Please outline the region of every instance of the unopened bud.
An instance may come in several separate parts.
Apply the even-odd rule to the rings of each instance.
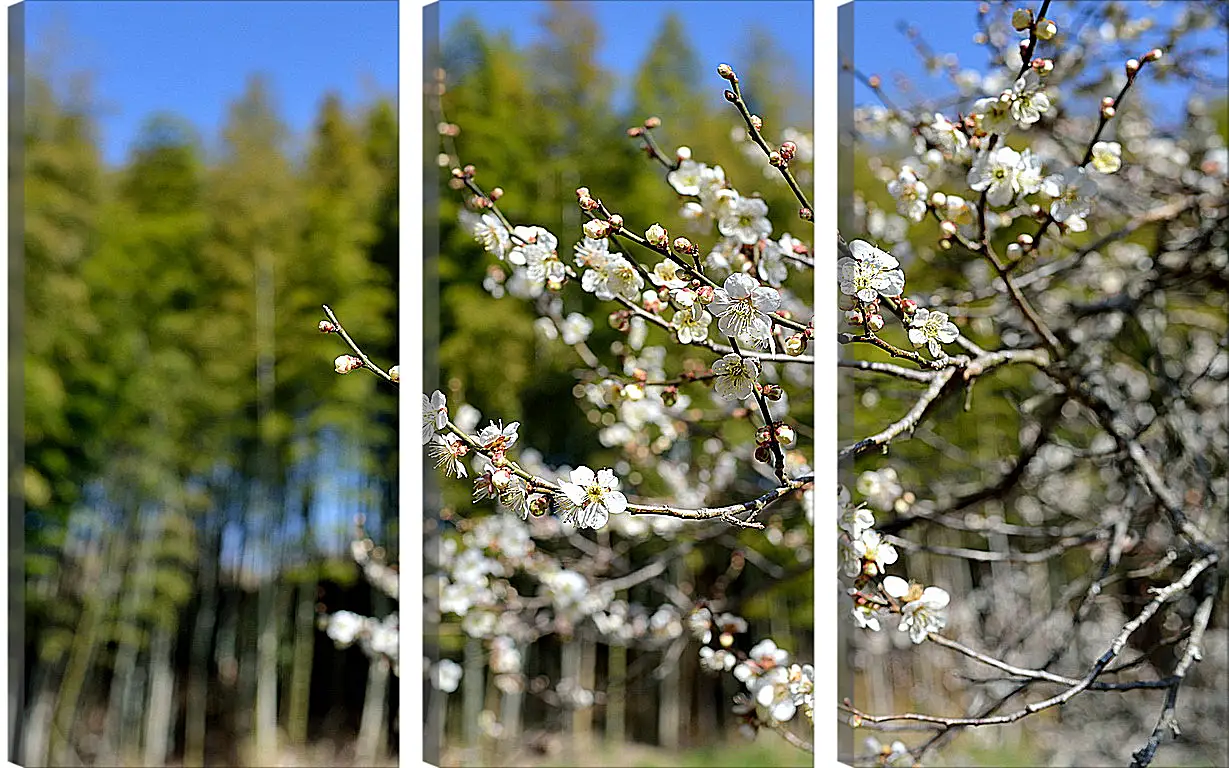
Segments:
[[[775,429],[776,438],[779,443],[787,447],[791,446],[796,441],[796,434],[794,429],[790,426],[786,424],[778,424]]]
[[[800,208],[799,214],[800,218],[806,221],[810,221],[813,220],[813,213],[811,209],[806,207]]]
[[[630,324],[630,312],[627,310],[619,310],[610,314],[608,318],[609,325],[614,329],[621,332],[626,332]]]
[[[914,314],[919,306],[916,301],[910,298],[901,298],[899,305],[902,313],[908,316]]]
[[[795,156],[797,149],[796,143],[791,141],[784,141],[779,148],[779,152],[783,160],[790,162]]]
[[[774,167],[780,167],[786,164],[786,163],[780,153],[776,151],[772,151],[769,155],[769,163]]]
[[[459,179],[463,178],[465,174],[460,168],[456,168],[454,167],[451,172],[453,177]]]
[[[320,333],[333,333],[337,331],[337,327],[331,322],[327,320],[321,320],[318,325],[318,329]]]
[[[1145,54],[1143,57],[1143,62],[1152,62],[1160,60],[1163,56],[1163,51],[1159,48],[1154,48]]]
[[[590,192],[589,188],[585,187],[578,187],[576,193],[578,199],[590,196]]]
[[[876,75],[871,75],[868,79],[868,83],[871,88],[875,89],[879,88],[882,82],[880,76]]]
[[[947,197],[944,193],[936,191],[931,196],[931,202],[933,206],[940,207],[946,205]]]
[[[692,152],[690,148],[686,146],[677,147],[676,154],[676,159],[680,162],[690,160],[692,156]]]
[[[884,321],[882,315],[874,313],[867,316],[866,326],[871,331],[876,332],[882,329],[884,325]]]
[[[640,137],[643,134],[644,130],[642,127],[637,126],[637,127],[628,128],[626,132],[629,138],[634,138]]]
[[[1116,111],[1113,106],[1106,106],[1101,108],[1101,114],[1103,118],[1107,119],[1111,118],[1115,115]]]
[[[1019,243],[1013,242],[1006,247],[1006,256],[1012,261],[1018,261],[1023,255],[1023,249]]]
[[[671,385],[664,388],[661,393],[661,398],[664,405],[668,407],[672,407],[677,403],[678,397],[678,390],[677,386]]]
[[[953,246],[951,238],[943,237],[939,242],[941,249],[946,250],[950,250]]]
[[[780,385],[774,384],[765,384],[762,388],[762,394],[768,401],[777,402],[784,396],[784,391]]]
[[[1053,60],[1049,58],[1041,59],[1041,67],[1039,71],[1041,75],[1049,75],[1054,69],[1054,64]]]
[[[529,510],[535,517],[539,517],[545,514],[549,508],[549,499],[544,493],[533,493],[528,498],[527,503]]]
[[[1012,13],[1011,21],[1013,28],[1018,31],[1022,31],[1028,28],[1032,22],[1032,11],[1028,9],[1018,8]]]
[[[600,219],[594,219],[585,223],[582,228],[586,237],[595,240],[600,240],[607,237],[610,231],[610,226],[608,222]]]
[[[738,99],[732,90],[726,89],[723,93],[726,100],[730,102],[734,102]]]
[[[579,198],[578,204],[582,210],[589,211],[595,210],[600,206],[597,200],[587,195]]]
[[[677,252],[690,255],[698,252],[698,249],[692,241],[685,237],[679,237],[674,240],[673,245],[674,250]]]
[[[706,305],[711,304],[715,297],[715,289],[710,285],[701,285],[696,291],[696,298],[701,304]]]
[[[767,426],[762,426],[756,429],[754,440],[757,446],[761,446],[770,442],[771,438],[769,430]]]
[[[652,245],[663,248],[667,245],[669,239],[667,230],[659,224],[655,223],[646,230],[645,236],[647,241]]]
[[[771,455],[771,450],[767,444],[763,444],[757,446],[754,452],[754,459],[759,462],[765,463],[769,462]]]
[[[864,317],[860,309],[852,309],[845,312],[845,318],[846,322],[852,325],[862,325],[864,321]]]
[[[940,222],[940,228],[944,235],[951,237],[957,233],[957,227],[955,223],[949,220],[944,220]]]
[[[469,164],[463,167],[463,172],[465,176],[472,179],[476,176],[476,170],[475,165]]]
[[[1036,29],[1037,37],[1042,40],[1050,40],[1057,34],[1057,26],[1051,19],[1044,19],[1038,22]]]
[[[491,484],[498,489],[503,489],[507,487],[511,481],[512,475],[510,470],[505,467],[495,468],[491,473]]]
[[[645,119],[644,124],[645,129],[654,129],[660,127],[661,123],[661,118],[654,116]]]
[[[1125,70],[1128,77],[1133,77],[1139,70],[1141,66],[1139,61],[1135,59],[1128,59],[1125,64]]]
[[[345,374],[363,366],[362,359],[350,355],[341,355],[335,359],[335,371],[340,374]]]
[[[750,119],[750,123],[755,130],[758,131],[762,130],[763,122],[761,118],[757,115],[752,115]]]
[[[1031,246],[1033,242],[1032,236],[1026,233],[1021,233],[1017,238],[1017,242],[1023,247]]]
[[[732,82],[736,80],[735,72],[730,65],[723,63],[717,67],[717,74],[722,78]]]
[[[399,366],[395,365],[390,368],[388,372],[391,379],[394,383],[399,383],[400,380],[399,375]]]
[[[801,334],[794,334],[786,339],[784,343],[784,349],[787,354],[791,356],[798,356],[804,353],[807,343],[805,337]]]
[[[489,196],[492,201],[496,201],[502,197],[505,191],[500,187],[495,187],[490,192]]]
[[[622,216],[618,214],[611,214],[607,219],[613,230],[621,230],[624,224],[624,220]]]
[[[1028,50],[1029,44],[1029,40],[1025,39],[1019,41],[1019,49],[1022,55]]]

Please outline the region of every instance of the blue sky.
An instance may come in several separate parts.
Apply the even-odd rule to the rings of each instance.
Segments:
[[[974,44],[972,38],[978,31],[976,10],[981,0],[857,0],[854,4],[854,63],[863,73],[880,75],[889,98],[901,96],[895,78],[900,73],[910,78],[917,91],[929,98],[955,94],[955,88],[944,75],[926,76],[922,70],[921,58],[914,46],[898,28],[901,23],[915,26],[929,47],[937,54],[955,53],[961,68],[972,68],[984,74],[989,60],[984,48]],[[1144,78],[1137,82],[1149,98],[1165,108],[1163,112],[1182,118],[1180,109],[1189,93],[1188,87],[1181,85],[1162,85]],[[1131,18],[1149,17],[1158,22],[1171,23],[1185,3],[1171,1],[1155,2],[1135,1],[1120,4]],[[1210,46],[1224,51],[1226,43],[1223,33],[1216,30],[1205,30],[1188,37],[1188,44]],[[1145,31],[1138,40],[1126,43],[1126,48],[1138,56],[1163,41],[1158,31]],[[1068,28],[1078,9],[1065,2],[1054,2],[1050,15],[1062,29]],[[859,83],[855,86],[854,96],[856,104],[878,104],[878,100],[868,88]],[[1223,58],[1213,60],[1213,74],[1221,78],[1229,76],[1229,63]],[[1020,1],[1012,7],[1037,7],[1039,3]],[[912,104],[912,99],[898,99],[903,107]],[[1207,95],[1214,97],[1224,94],[1210,91]]]
[[[323,94],[336,90],[348,106],[364,103],[377,95],[396,95],[398,75],[398,8],[395,0],[284,2],[233,0],[148,0],[136,2],[111,0],[30,0],[25,4],[27,55],[52,47],[58,72],[92,71],[106,161],[122,162],[143,121],[156,111],[169,111],[191,120],[211,147],[231,102],[241,94],[248,76],[258,71],[268,76],[283,119],[300,135],[310,128]]]

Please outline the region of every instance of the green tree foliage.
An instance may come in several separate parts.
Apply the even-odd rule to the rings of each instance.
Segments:
[[[278,686],[278,658],[294,658],[293,736],[304,740],[312,698],[317,583],[353,584],[355,567],[346,550],[320,541],[347,542],[355,512],[374,513],[396,537],[388,510],[396,483],[395,395],[373,377],[336,375],[330,361],[343,350],[314,329],[327,301],[385,366],[395,363],[398,129],[394,103],[384,98],[348,111],[336,96],[325,97],[302,157],[294,155],[268,85],[254,77],[230,111],[216,156],[207,156],[195,128],[171,114],[149,118],[123,165],[103,167],[87,89],[65,96],[38,73],[28,78],[24,154],[24,317],[25,464],[22,477],[27,507],[27,632],[35,672],[24,722],[27,758],[34,763],[78,761],[89,730],[102,765],[138,759],[161,765],[178,742],[203,761],[208,728],[229,727],[246,737],[241,720],[220,725],[200,704],[226,688],[207,661],[214,655],[226,662],[217,617],[237,608],[219,593],[240,583],[262,587],[260,622],[240,620],[235,641],[240,680],[254,681],[257,663],[262,697]],[[318,529],[322,499],[334,500],[341,538]],[[185,686],[195,701],[184,719],[170,709]],[[265,631],[292,623],[296,633]],[[84,711],[104,713],[87,723]]]

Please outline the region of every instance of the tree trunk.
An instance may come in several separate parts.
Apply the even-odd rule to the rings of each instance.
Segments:
[[[256,704],[254,737],[256,764],[271,764],[277,760],[277,712],[278,676],[277,672],[278,626],[276,607],[277,601],[277,586],[272,576],[265,578],[259,589],[259,632],[257,644]]]
[[[622,645],[609,645],[608,650],[609,659],[607,677],[605,725],[607,743],[611,745],[626,743],[626,696],[627,648]]]
[[[173,637],[169,630],[159,627],[155,632],[151,642],[150,667],[149,703],[146,715],[144,764],[152,768],[165,764],[170,745],[171,731],[174,725],[173,712],[175,678],[171,663]]]
[[[370,766],[384,757],[387,691],[390,668],[390,663],[381,655],[372,658],[369,668],[367,686],[356,750],[355,764],[359,766]]]
[[[308,724],[311,678],[315,636],[315,602],[317,582],[314,574],[299,586],[296,607],[294,650],[288,698],[287,731],[290,743],[296,745],[305,744]]]
[[[199,584],[201,603],[196,615],[191,641],[185,714],[184,765],[190,767],[205,766],[205,739],[208,709],[208,660],[217,613],[217,566],[219,556],[217,537],[211,531],[203,543]]]

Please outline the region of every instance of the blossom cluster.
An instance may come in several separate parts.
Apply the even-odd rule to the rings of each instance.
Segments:
[[[908,633],[913,643],[918,644],[924,641],[929,633],[941,630],[947,623],[946,609],[950,601],[950,595],[940,587],[926,587],[886,573],[887,567],[897,563],[899,553],[874,527],[874,513],[863,504],[853,504],[848,489],[841,485],[838,489],[838,540],[840,567],[845,576],[853,580],[853,585],[846,593],[852,601],[852,616],[859,627],[875,631],[880,631],[881,621],[894,614],[899,616],[898,629]],[[904,499],[892,492],[892,485],[898,493],[894,471],[889,468],[879,473],[866,471],[859,480],[859,486],[868,497],[881,502],[885,499],[893,506]]]

